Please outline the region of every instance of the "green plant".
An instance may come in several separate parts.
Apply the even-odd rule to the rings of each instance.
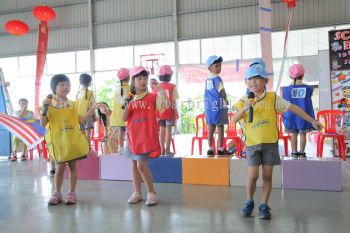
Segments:
[[[114,94],[115,88],[118,84],[119,86],[119,81],[114,78],[109,79],[111,80],[106,80],[104,84],[97,89],[96,93],[97,99],[96,101],[99,102],[103,102],[107,103],[111,108],[112,104],[112,98]]]

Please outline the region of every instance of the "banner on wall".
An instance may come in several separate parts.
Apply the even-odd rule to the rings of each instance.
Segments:
[[[219,75],[222,79],[224,84],[227,82],[244,82],[244,74],[248,67],[251,61],[249,60],[241,60],[233,62],[223,62],[221,71]],[[202,83],[204,84],[209,72],[207,67],[204,65],[200,65],[195,64],[191,65],[179,65],[179,77],[182,82],[187,83]]]
[[[329,31],[329,44],[330,66],[330,73],[332,92],[332,108],[336,110],[342,110],[345,114],[343,125],[343,131],[345,138],[346,148],[346,152],[347,156],[350,156],[350,29],[343,29],[339,30]]]

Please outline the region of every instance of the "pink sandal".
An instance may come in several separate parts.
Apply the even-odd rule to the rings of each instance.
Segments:
[[[50,198],[48,204],[51,205],[56,205],[62,202],[62,194],[57,192],[55,192]]]

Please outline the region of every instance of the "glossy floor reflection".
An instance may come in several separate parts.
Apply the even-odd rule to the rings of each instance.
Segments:
[[[212,186],[172,184],[155,184],[160,197],[159,205],[152,207],[146,207],[144,203],[136,205],[128,205],[126,201],[132,190],[132,182],[102,181],[78,181],[78,205],[68,206],[62,204],[58,206],[48,206],[47,202],[50,195],[53,181],[48,175],[48,163],[38,159],[33,161],[18,162],[12,163],[6,160],[0,160],[0,233],[43,232],[51,233],[76,232],[86,233],[91,232],[135,232],[139,233],[176,232],[208,232],[213,233],[218,232],[313,232],[317,233],[326,232],[348,232],[350,228],[350,194],[349,190],[350,170],[349,162],[343,163],[344,177],[344,192],[334,192],[273,189],[270,201],[273,217],[271,221],[258,220],[256,208],[255,217],[243,218],[240,215],[241,204],[245,197],[245,188],[218,187]],[[256,195],[257,205],[262,190],[258,189]],[[69,181],[65,180],[64,186],[66,192]]]

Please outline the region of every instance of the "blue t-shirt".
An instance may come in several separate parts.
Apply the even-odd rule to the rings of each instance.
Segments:
[[[227,108],[226,104],[220,94],[218,90],[218,86],[222,83],[222,79],[218,76],[214,76],[216,77],[208,77],[206,81],[205,87],[204,102],[204,106],[206,118],[206,121],[208,125],[215,125],[219,123],[222,118],[222,115],[225,114]]]
[[[282,90],[283,94],[283,98],[293,104],[298,106],[306,112],[309,116],[313,118],[315,117],[312,102],[311,97],[313,93],[313,88],[305,84],[300,85],[291,85],[283,88]],[[313,129],[312,124],[288,110],[283,117],[283,122],[286,129],[304,130],[308,130]]]

